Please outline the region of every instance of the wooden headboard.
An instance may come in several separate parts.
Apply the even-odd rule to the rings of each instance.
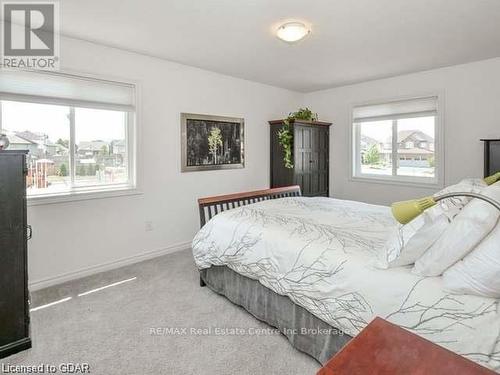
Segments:
[[[203,227],[207,221],[217,214],[224,211],[238,207],[265,200],[297,196],[301,196],[301,190],[299,185],[253,191],[208,197],[198,199],[200,218],[200,227]]]
[[[500,171],[500,139],[481,139],[484,143],[484,176],[486,177]]]

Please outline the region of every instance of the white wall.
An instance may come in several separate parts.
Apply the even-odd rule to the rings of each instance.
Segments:
[[[72,39],[63,39],[61,45],[61,65],[64,70],[114,77],[136,81],[141,85],[141,102],[142,116],[138,121],[140,136],[140,163],[139,167],[142,195],[37,206],[31,206],[28,211],[29,223],[33,226],[34,236],[29,247],[29,271],[30,283],[37,288],[72,277],[101,269],[97,266],[155,251],[185,247],[199,227],[196,198],[204,196],[269,187],[269,120],[282,117],[299,106],[303,95],[289,91],[205,71],[161,60]],[[245,169],[180,173],[180,112],[235,116],[245,118]],[[154,231],[145,232],[145,221],[153,221]]]
[[[319,114],[321,119],[333,121],[331,140],[331,158],[330,162],[331,174],[330,190],[332,196],[338,198],[365,201],[370,203],[387,204],[397,200],[408,199],[431,193],[436,189],[421,188],[372,183],[356,182],[350,180],[351,173],[349,165],[350,150],[349,133],[351,128],[350,117],[352,105],[356,103],[399,98],[439,92],[444,93],[445,185],[454,183],[465,177],[482,177],[483,169],[483,146],[479,138],[500,137],[500,58],[402,76],[305,94],[305,104]]]

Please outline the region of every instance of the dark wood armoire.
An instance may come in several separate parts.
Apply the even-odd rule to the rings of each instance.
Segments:
[[[500,139],[481,139],[484,143],[484,176],[486,177],[491,175],[500,171]]]
[[[283,159],[283,150],[278,139],[278,132],[284,125],[283,120],[275,120],[269,122],[270,126],[270,140],[271,188],[293,185],[300,185],[303,196],[329,196],[329,132],[331,123],[315,121],[311,121],[297,120],[291,121],[290,125],[293,136],[293,146],[292,150],[293,164],[293,168],[286,168]]]
[[[0,359],[31,347],[29,324],[29,300],[27,266],[27,248],[28,234],[26,196],[26,151],[0,151],[0,284]]]

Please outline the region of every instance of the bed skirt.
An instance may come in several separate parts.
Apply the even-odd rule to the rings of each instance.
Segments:
[[[200,276],[210,289],[226,297],[233,303],[242,307],[258,319],[276,328],[289,339],[292,346],[316,359],[319,363],[324,364],[349,341],[352,337],[326,323],[293,302],[287,297],[278,294],[265,287],[257,281],[241,275],[225,266],[214,266],[200,271]]]

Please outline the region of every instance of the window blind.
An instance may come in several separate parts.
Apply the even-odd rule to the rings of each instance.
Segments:
[[[5,100],[30,101],[35,97],[37,102],[41,101],[50,104],[71,105],[81,107],[87,107],[131,111],[135,110],[135,85],[127,83],[103,80],[56,72],[24,71],[18,70],[14,71],[2,70],[0,77],[0,97]]]
[[[359,106],[354,107],[353,112],[353,123],[389,120],[397,118],[404,118],[428,116],[436,115],[437,113],[438,100],[437,96],[432,96],[413,99],[395,101],[379,104]]]

